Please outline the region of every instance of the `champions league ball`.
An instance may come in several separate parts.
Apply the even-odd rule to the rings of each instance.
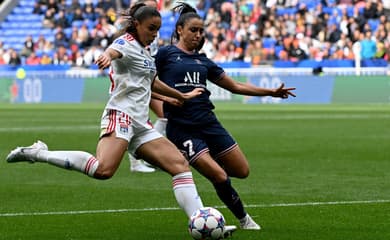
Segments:
[[[207,240],[222,239],[224,235],[225,220],[222,214],[217,210],[211,207],[205,207],[199,209],[193,213],[189,221],[189,232],[193,239],[198,240]]]

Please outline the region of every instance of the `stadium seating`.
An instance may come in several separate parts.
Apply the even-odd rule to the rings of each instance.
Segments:
[[[50,36],[54,34],[52,32],[50,29],[43,29],[42,26],[43,15],[32,14],[34,1],[21,0],[19,3],[6,18],[4,22],[1,23],[0,28],[0,39],[4,44],[4,48],[12,48],[19,51],[23,48],[23,44],[26,38],[26,36],[31,35],[35,41],[38,36],[42,34],[50,40]]]
[[[12,48],[18,51],[22,50],[27,36],[30,34],[35,42],[41,34],[48,41],[54,42],[55,30],[43,27],[42,21],[44,17],[43,14],[33,14],[34,5],[36,1],[32,0],[20,0],[16,6],[0,25],[0,40],[4,45],[4,49]],[[275,61],[273,64],[274,67],[350,67],[354,67],[354,62],[350,60],[325,60],[318,62],[312,59],[297,62],[285,61]],[[358,7],[360,14],[363,14],[364,8],[360,5],[328,7],[338,5],[334,0],[327,0],[328,6],[323,6],[323,11],[330,15],[328,24],[333,22],[338,24],[334,15],[336,12],[339,17],[343,14],[342,9],[345,7],[347,16],[352,16],[354,13],[354,8]],[[160,31],[160,38],[169,42],[178,16],[170,11],[162,11],[162,25]],[[294,15],[304,6],[308,9],[314,10],[318,4],[322,4],[322,0],[298,0],[298,4],[293,7],[280,7],[276,8],[276,15]],[[263,48],[268,49],[273,49],[277,58],[281,52],[284,46],[278,45],[276,39],[268,37],[262,37]],[[63,30],[66,36],[70,38],[73,27],[80,28],[83,24],[87,24],[88,29],[91,30],[96,26],[96,22],[84,20],[86,21],[72,21],[72,27]],[[362,61],[362,67],[380,66],[379,67],[387,66],[387,61],[382,59],[378,60],[375,59]],[[249,67],[248,63],[233,61],[235,62],[221,63],[225,67]],[[373,31],[377,30],[380,23],[379,19],[367,19],[367,23]],[[205,16],[207,11],[203,9],[199,11],[200,16]],[[42,50],[35,53],[39,56],[43,55]],[[100,0],[92,0],[92,3],[96,5]],[[82,5],[87,1],[85,0],[77,1]],[[253,8],[253,4],[247,3],[248,8]],[[70,5],[73,0],[66,0],[66,3]]]

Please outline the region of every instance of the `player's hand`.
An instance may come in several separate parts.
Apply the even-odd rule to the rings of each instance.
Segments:
[[[184,100],[188,100],[200,95],[204,92],[204,88],[195,88],[195,89],[189,92],[185,93],[183,93],[183,98]]]
[[[95,62],[95,63],[99,68],[100,69],[104,69],[110,66],[112,59],[107,54],[103,53],[103,54],[99,56]]]
[[[164,102],[166,102],[172,105],[177,107],[181,107],[183,104],[185,102],[178,99],[169,97],[165,97],[164,100]]]
[[[295,88],[284,88],[284,83],[283,83],[276,89],[274,89],[272,94],[270,95],[273,97],[277,97],[285,99],[289,97],[290,96],[296,97],[296,95],[291,91],[297,89]]]

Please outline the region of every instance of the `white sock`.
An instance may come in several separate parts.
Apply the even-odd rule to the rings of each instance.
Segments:
[[[38,161],[48,162],[50,164],[63,168],[71,170],[76,170],[83,173],[87,174],[88,176],[93,177],[96,170],[99,164],[98,160],[94,156],[89,153],[80,151],[51,151],[41,150],[38,155]]]
[[[195,186],[191,172],[185,172],[176,175],[172,178],[173,184],[173,188],[176,199],[179,205],[186,213],[189,218],[196,210],[204,206]]]
[[[166,136],[166,129],[167,121],[169,121],[165,118],[158,118],[155,123],[154,126],[155,129],[160,133],[165,136]]]

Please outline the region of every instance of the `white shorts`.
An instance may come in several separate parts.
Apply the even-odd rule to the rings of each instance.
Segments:
[[[110,133],[115,132],[117,138],[125,139],[128,143],[128,149],[129,153],[136,157],[135,153],[139,146],[155,139],[163,137],[158,131],[154,129],[152,124],[150,122],[143,124],[141,124],[135,121],[132,121],[131,117],[124,113],[118,110],[110,109],[105,109],[102,116],[101,121],[101,131],[100,138],[101,138]]]

